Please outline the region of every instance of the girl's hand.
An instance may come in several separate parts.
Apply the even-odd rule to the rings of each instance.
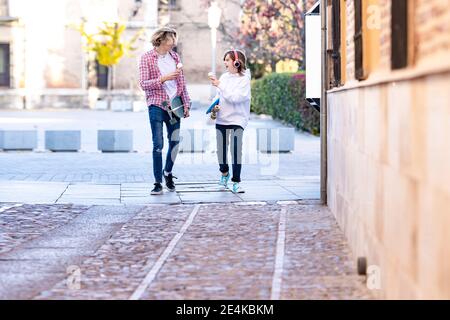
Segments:
[[[209,72],[208,75],[209,80],[210,80],[212,85],[217,87],[220,83],[220,82],[212,72]]]
[[[214,86],[218,87],[220,85],[220,81],[218,79],[212,78],[213,79],[209,79],[211,80],[211,84]]]
[[[184,117],[187,118],[191,115],[190,114],[189,109],[185,109],[184,112]]]

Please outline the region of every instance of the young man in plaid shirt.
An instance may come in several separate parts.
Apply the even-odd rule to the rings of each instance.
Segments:
[[[180,96],[184,106],[184,118],[189,117],[190,99],[186,87],[186,82],[182,71],[182,67],[179,55],[172,50],[176,46],[177,36],[176,31],[171,28],[165,27],[157,30],[152,37],[152,44],[154,48],[142,55],[139,68],[140,74],[140,86],[145,91],[147,104],[149,107],[149,116],[152,134],[153,148],[153,170],[155,181],[154,188],[151,192],[152,195],[158,195],[163,193],[162,182],[163,175],[168,191],[175,191],[175,185],[173,181],[172,169],[178,152],[180,124],[181,119],[175,119],[178,121],[171,121],[171,117],[167,111],[167,107],[174,97]],[[168,134],[169,146],[164,169],[162,163],[162,151],[164,143],[163,132],[163,123],[165,123]]]

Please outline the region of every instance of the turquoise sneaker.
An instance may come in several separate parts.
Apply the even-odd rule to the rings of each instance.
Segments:
[[[245,191],[242,187],[238,182],[234,182],[233,184],[232,191],[234,193],[245,193]]]
[[[230,173],[229,173],[225,176],[221,175],[220,182],[219,180],[219,185],[224,186],[226,188],[228,188],[228,182],[230,178]]]

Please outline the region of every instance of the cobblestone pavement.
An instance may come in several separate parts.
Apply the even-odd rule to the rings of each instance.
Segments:
[[[343,236],[328,209],[313,202],[281,202],[276,204],[243,202],[234,204],[195,204],[128,206],[85,206],[41,205],[15,207],[11,204],[0,204],[0,226],[13,225],[15,220],[29,217],[28,231],[37,237],[23,239],[20,243],[10,240],[9,251],[0,253],[0,298],[44,299],[371,299],[375,296],[365,288],[364,278],[356,275],[355,265]],[[61,219],[61,213],[67,211],[67,219]],[[55,228],[47,232],[47,224]],[[52,223],[47,217],[55,217]]]
[[[21,244],[36,238],[64,224],[86,211],[89,208],[85,206],[75,206],[70,204],[62,205],[52,205],[42,206],[22,204],[10,205],[0,205],[0,254],[4,253],[13,249],[17,246]]]

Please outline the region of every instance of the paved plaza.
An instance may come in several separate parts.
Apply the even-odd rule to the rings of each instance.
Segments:
[[[187,203],[294,200],[319,199],[320,149],[320,138],[301,132],[295,132],[293,151],[286,153],[263,153],[256,150],[255,133],[257,128],[287,128],[283,124],[266,117],[253,115],[245,134],[243,157],[242,184],[247,192],[241,195],[235,195],[216,186],[220,175],[217,164],[214,125],[204,113],[204,107],[198,105],[193,108],[191,118],[183,120],[182,129],[208,130],[211,134],[204,152],[188,153],[184,152],[179,154],[173,171],[178,185],[177,193],[166,193],[161,197],[150,197],[149,193],[153,183],[150,127],[147,112],[120,112],[83,110],[67,111],[1,111],[0,128],[4,130],[38,130],[38,148],[33,152],[26,151],[18,152],[0,152],[0,202],[101,204],[108,205],[127,203],[141,204],[162,203],[168,204]],[[126,153],[102,153],[97,150],[97,129],[133,130],[134,152]],[[81,130],[81,152],[47,152],[44,147],[44,130]]]

